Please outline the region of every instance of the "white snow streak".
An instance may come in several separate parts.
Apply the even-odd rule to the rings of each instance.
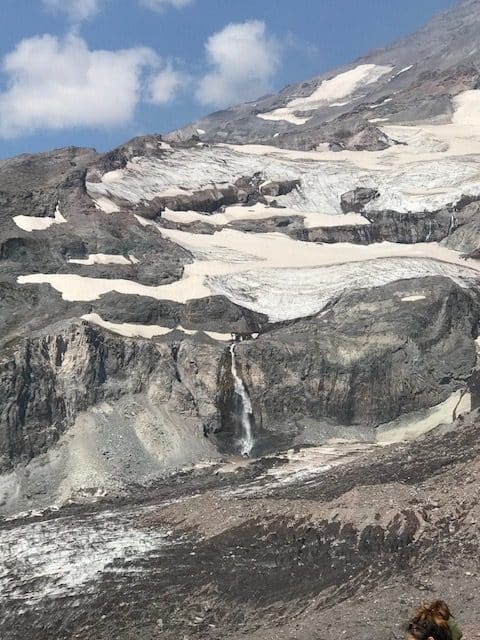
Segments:
[[[305,124],[309,118],[301,118],[298,113],[311,111],[324,106],[343,106],[350,101],[338,102],[353,95],[359,90],[378,81],[383,76],[391,71],[394,67],[365,64],[340,74],[328,80],[323,81],[319,87],[308,97],[299,97],[289,102],[286,106],[267,113],[258,114],[259,118],[272,121],[284,120],[299,125]]]
[[[192,264],[186,265],[183,278],[169,285],[149,286],[126,280],[91,278],[65,274],[33,274],[17,278],[20,284],[48,283],[67,300],[89,301],[111,291],[185,303],[189,300],[214,295],[224,295],[237,304],[268,315],[272,321],[286,320],[309,315],[320,311],[330,299],[352,288],[367,288],[403,279],[432,275],[445,275],[465,286],[478,277],[480,266],[477,261],[461,259],[458,253],[435,243],[408,245],[381,243],[367,246],[344,243],[325,245],[295,241],[281,234],[248,234],[228,229],[209,235],[187,233],[175,230],[159,229],[161,234],[191,251],[197,259]]]
[[[233,338],[231,333],[223,333],[208,331],[187,330],[180,325],[174,328],[170,328],[157,325],[149,325],[122,323],[115,323],[103,320],[100,315],[94,313],[82,315],[82,319],[86,321],[111,331],[117,334],[125,337],[134,338],[138,337],[148,339],[169,334],[175,331],[179,331],[188,335],[195,335],[198,333],[203,333],[213,339],[219,341],[229,341]]]
[[[29,232],[45,230],[52,226],[52,225],[66,223],[67,221],[60,212],[58,204],[57,206],[54,217],[43,217],[19,215],[13,217],[13,220],[18,227],[25,231]]]
[[[89,254],[88,258],[82,259],[69,259],[68,263],[91,266],[96,265],[130,265],[134,264],[130,256],[128,258],[122,255],[110,254]]]

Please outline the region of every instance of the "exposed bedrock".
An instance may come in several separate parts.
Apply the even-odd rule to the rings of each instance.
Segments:
[[[270,450],[280,444],[290,444],[300,437],[307,441],[319,441],[336,427],[369,429],[415,410],[435,406],[448,398],[456,390],[466,388],[476,362],[475,340],[479,315],[479,303],[472,293],[440,277],[404,281],[359,293],[345,295],[318,316],[276,326],[262,326],[262,317],[242,311],[218,297],[177,310],[191,326],[204,326],[207,316],[231,319],[238,333],[249,333],[253,328],[264,329],[259,338],[237,344],[237,367],[253,403],[257,450]],[[105,401],[116,407],[131,405],[127,413],[131,422],[146,403],[195,424],[192,437],[215,433],[221,449],[235,451],[239,425],[228,346],[200,335],[194,338],[175,333],[156,342],[125,338],[79,321],[58,323],[30,337],[13,340],[4,350],[0,365],[0,452],[3,470],[19,461],[27,461],[50,449],[79,416]],[[228,328],[217,323],[216,330]]]
[[[162,407],[176,415],[195,418],[198,425],[198,435],[202,433],[204,422],[211,423],[216,417],[215,400],[218,364],[222,354],[221,347],[211,341],[191,341],[163,343],[126,339],[78,321],[70,324],[62,323],[51,327],[41,334],[13,343],[2,354],[0,365],[0,468],[4,470],[16,462],[29,460],[48,450],[75,421],[79,414],[103,401],[115,403],[121,399],[132,399],[143,394],[156,407]]]
[[[480,248],[480,224],[478,220],[480,209],[479,196],[463,197],[456,203],[438,210],[403,213],[389,210],[365,210],[365,206],[375,200],[377,192],[373,189],[357,189],[342,196],[342,207],[345,212],[354,211],[362,214],[371,224],[358,226],[325,227],[306,230],[304,239],[315,242],[352,242],[362,244],[386,241],[410,244],[421,242],[442,242],[448,247],[465,253],[469,257],[476,257]]]
[[[227,228],[249,233],[265,233],[276,232],[283,233],[294,239],[309,242],[335,244],[340,242],[366,245],[386,241],[407,244],[422,242],[438,242],[444,240],[460,223],[451,211],[445,210],[437,212],[403,213],[392,211],[371,211],[361,213],[371,224],[345,224],[333,226],[306,228],[302,215],[280,215],[281,209],[271,208],[272,217],[260,219],[239,219],[228,224]],[[208,215],[205,220],[186,224],[170,223],[162,223],[162,225],[193,233],[212,234],[224,227],[208,224]],[[466,232],[448,243],[451,248],[456,248],[457,241],[463,251],[463,244],[468,247],[480,245],[480,236],[477,231],[478,242]],[[463,242],[459,241],[464,235],[470,239]],[[471,233],[474,222],[467,226]]]
[[[136,136],[124,144],[98,157],[95,163],[90,166],[88,172],[88,181],[92,182],[99,181],[104,173],[122,169],[126,166],[129,161],[136,157],[156,158],[160,158],[164,157],[168,148],[163,141],[162,136],[158,135]]]
[[[98,210],[86,190],[87,167],[96,165],[102,157],[93,150],[70,147],[36,155],[24,155],[0,162],[0,282],[14,283],[17,275],[28,273],[68,273],[96,277],[112,277],[112,266],[99,264],[88,266],[73,264],[70,260],[87,258],[89,254],[113,254],[123,256],[135,255],[135,264],[115,266],[115,278],[130,279],[149,285],[167,284],[181,278],[184,266],[192,261],[192,256],[185,250],[161,236],[155,229],[139,225],[131,213],[121,212],[110,215]],[[106,155],[118,157],[138,152],[142,148],[156,147],[150,152],[163,153],[161,149],[156,152],[157,139],[148,137],[139,141],[135,140]],[[53,223],[47,228],[28,227],[30,217],[34,225],[45,218]],[[62,219],[54,223],[57,207]],[[122,165],[119,159],[115,164]]]
[[[100,277],[133,280],[146,285],[168,284],[181,278],[184,266],[193,260],[190,253],[167,239],[161,237],[156,230],[136,224],[134,219],[127,214],[116,214],[115,219],[96,212],[86,215],[80,214],[76,216],[74,229],[69,223],[55,225],[45,230],[30,234],[19,229],[11,230],[4,233],[4,237],[0,239],[0,273],[4,279],[14,283],[16,276],[28,273],[56,273],[75,274],[90,277]],[[125,265],[94,264],[90,265],[74,264],[71,260],[86,260],[90,254],[102,254],[124,256],[134,256],[135,264],[127,260]]]
[[[466,387],[476,362],[475,338],[479,314],[478,300],[467,291],[440,276],[419,280],[410,280],[343,296],[325,312],[315,317],[300,320],[260,336],[258,340],[241,343],[237,349],[238,367],[251,397],[256,425],[257,446],[261,449],[280,443],[290,443],[308,431],[307,440],[321,440],[333,424],[358,428],[372,428],[395,419],[400,415],[440,404],[456,390]],[[223,431],[219,439],[224,442],[239,431],[234,409],[233,385],[228,373],[228,359],[224,359],[223,383],[219,399]]]
[[[300,180],[279,180],[266,182],[261,174],[257,173],[252,176],[247,176],[237,179],[234,184],[217,184],[190,192],[180,193],[170,196],[159,196],[147,201],[143,201],[135,206],[135,211],[147,219],[159,219],[166,208],[172,211],[194,211],[209,214],[224,210],[224,208],[233,205],[244,205],[251,206],[260,203],[267,204],[266,196],[275,197],[286,195],[295,189],[300,185]],[[131,204],[126,204],[127,208],[131,208]]]
[[[92,210],[94,205],[85,190],[85,177],[88,165],[99,157],[93,149],[70,147],[45,153],[32,155],[26,154],[0,162],[0,218],[20,215],[53,218],[57,204],[61,206],[63,213],[76,210],[76,212]],[[9,226],[2,224],[0,239]]]
[[[288,215],[282,214],[282,208],[270,206],[271,218],[248,218],[248,210],[245,211],[245,219],[240,218],[223,226],[209,224],[208,214],[201,220],[189,223],[179,223],[161,219],[160,224],[168,228],[175,228],[192,233],[211,234],[225,227],[248,233],[262,233],[279,232],[301,241],[332,244],[341,242],[366,245],[385,241],[406,244],[413,244],[423,242],[442,242],[448,247],[465,253],[467,257],[476,257],[480,250],[480,224],[478,220],[480,205],[477,198],[463,198],[455,205],[450,205],[442,209],[430,211],[420,211],[404,213],[392,210],[365,210],[365,206],[376,199],[378,192],[374,189],[357,189],[343,195],[341,203],[345,213],[357,212],[361,214],[369,224],[346,224],[310,228],[305,226],[305,220],[301,213]]]
[[[105,320],[116,323],[153,324],[173,328],[179,325],[186,329],[202,331],[213,331],[223,333],[251,334],[259,332],[268,325],[268,317],[236,305],[223,296],[211,296],[203,298],[190,300],[185,304],[168,301],[161,301],[141,296],[122,295],[112,292],[100,297],[98,301],[91,303],[89,311],[97,313]]]
[[[372,188],[360,187],[341,195],[341,208],[344,213],[353,212],[361,213],[364,209],[365,205],[379,197],[381,193],[376,189]]]
[[[457,223],[449,209],[436,212],[402,213],[391,211],[375,211],[363,212],[363,216],[370,221],[370,225],[357,225],[333,227],[325,227],[306,230],[307,241],[332,243],[341,242],[352,242],[356,244],[369,244],[385,241],[408,244],[440,241],[447,237],[455,227]]]
[[[478,257],[478,253],[480,248],[480,222],[479,218],[480,210],[480,202],[469,198],[465,198],[457,204],[455,215],[456,226],[452,233],[445,239],[444,244],[453,249],[463,252],[469,257]]]

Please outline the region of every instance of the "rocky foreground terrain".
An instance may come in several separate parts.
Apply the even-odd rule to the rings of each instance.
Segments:
[[[424,597],[441,596],[449,600],[471,638],[478,634],[478,524],[480,253],[480,0],[465,0],[407,39],[332,72],[252,103],[214,114],[177,132],[137,138],[106,154],[75,147],[0,161],[0,633],[2,639],[57,639],[250,638],[255,639],[400,638],[408,611]]]
[[[313,448],[247,463],[217,465],[185,472],[126,501],[103,502],[93,507],[73,507],[3,524],[0,541],[5,560],[0,577],[2,637],[7,639],[32,638],[124,639],[231,638],[325,640],[332,637],[401,639],[408,614],[420,600],[442,594],[452,605],[469,639],[478,637],[479,544],[480,500],[477,475],[480,457],[479,418],[474,414],[445,429],[439,429],[413,443],[385,447],[366,445]]]

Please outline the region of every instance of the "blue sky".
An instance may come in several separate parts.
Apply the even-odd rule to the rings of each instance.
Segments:
[[[421,26],[431,17],[454,4],[454,0],[249,0],[2,0],[2,15],[0,23],[0,157],[73,144],[107,150],[138,134],[166,132],[224,106],[251,99],[292,82],[304,80],[348,62],[374,48],[383,46]]]

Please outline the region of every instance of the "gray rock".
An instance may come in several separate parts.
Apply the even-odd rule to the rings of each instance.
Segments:
[[[380,193],[374,188],[359,187],[342,195],[341,198],[341,208],[344,213],[353,212],[361,213],[364,209],[365,205],[379,197]]]
[[[434,406],[444,401],[456,390],[467,384],[476,360],[474,338],[479,317],[478,299],[445,278],[434,277],[421,280],[410,280],[341,297],[325,314],[291,323],[262,335],[258,340],[237,345],[237,360],[252,400],[259,449],[291,444],[293,437],[316,424],[318,441],[322,440],[329,424],[350,425],[353,435],[359,435],[365,426],[373,427],[393,420],[402,414]],[[224,363],[220,401],[223,431],[219,438],[226,444],[239,429],[228,358]],[[413,295],[424,295],[425,299],[414,302],[402,302],[401,298]]]
[[[0,459],[3,472],[18,461],[26,462],[44,453],[55,444],[66,430],[74,424],[78,416],[103,401],[115,403],[151,393],[155,403],[178,415],[193,416],[197,421],[199,435],[203,432],[204,424],[212,422],[216,415],[215,399],[217,362],[221,356],[221,348],[211,341],[203,343],[191,340],[167,343],[127,339],[93,327],[84,322],[75,321],[51,326],[49,330],[12,343],[3,351],[0,363],[0,383],[2,402],[0,408]]]

